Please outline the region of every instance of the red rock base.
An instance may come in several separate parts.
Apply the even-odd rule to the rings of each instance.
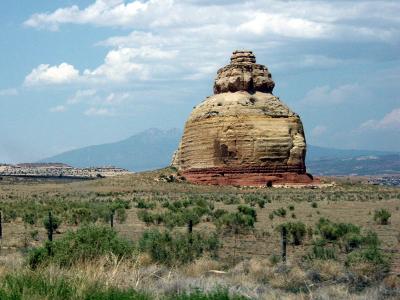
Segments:
[[[294,185],[298,184],[300,185],[318,183],[319,181],[314,179],[311,174],[305,173],[288,172],[276,173],[252,172],[246,172],[246,170],[239,172],[236,170],[232,172],[226,169],[222,170],[212,169],[205,169],[203,170],[190,170],[181,172],[188,182],[207,185],[224,185],[269,187],[275,185],[284,185],[282,184]]]

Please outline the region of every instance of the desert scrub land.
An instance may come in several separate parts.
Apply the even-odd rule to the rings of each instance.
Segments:
[[[336,185],[322,188],[247,188],[192,185],[180,180],[171,168],[158,171],[126,175],[90,181],[68,182],[2,179],[0,183],[0,208],[2,215],[2,234],[0,254],[0,299],[386,299],[397,299],[400,295],[400,243],[400,189],[366,184],[355,180],[336,179]],[[286,263],[282,261],[281,244],[283,227],[287,233]],[[50,226],[53,232],[53,242],[48,241]],[[49,211],[53,220],[49,226]]]

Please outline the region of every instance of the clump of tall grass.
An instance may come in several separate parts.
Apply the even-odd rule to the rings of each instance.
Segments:
[[[374,219],[378,224],[383,225],[387,225],[391,216],[391,214],[388,210],[384,209],[379,209],[381,210],[376,210],[374,213]]]
[[[134,248],[132,243],[118,236],[116,232],[112,229],[104,226],[89,225],[79,228],[76,232],[70,231],[60,238],[52,242],[46,242],[44,246],[32,250],[28,257],[28,263],[31,268],[36,268],[41,265],[47,265],[51,263],[61,266],[70,266],[76,263],[91,260],[111,253],[119,257],[132,256]]]
[[[154,261],[163,263],[167,265],[185,264],[194,260],[205,254],[212,256],[217,256],[217,252],[221,245],[216,234],[204,234],[199,232],[187,233],[163,231],[160,231],[156,229],[152,229],[144,232],[138,243],[138,247],[139,251],[147,253],[151,256]]]

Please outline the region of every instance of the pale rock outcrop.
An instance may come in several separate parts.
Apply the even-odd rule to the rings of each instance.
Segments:
[[[256,63],[255,55],[250,51],[235,51],[231,58],[231,63],[218,71],[214,86],[214,94],[195,107],[186,123],[182,139],[178,149],[174,155],[172,163],[190,182],[210,184],[263,185],[278,182],[306,183],[312,181],[312,177],[306,174],[305,159],[306,145],[302,123],[299,116],[271,93],[275,84],[267,68]]]

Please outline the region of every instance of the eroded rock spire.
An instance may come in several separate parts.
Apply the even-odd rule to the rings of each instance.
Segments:
[[[263,186],[278,183],[311,183],[313,178],[306,173],[305,159],[306,145],[301,118],[272,93],[275,84],[267,67],[256,63],[256,58],[252,51],[234,51],[229,64],[218,71],[214,86],[214,94],[195,107],[186,123],[182,139],[173,159],[173,164],[189,182],[206,184]]]

